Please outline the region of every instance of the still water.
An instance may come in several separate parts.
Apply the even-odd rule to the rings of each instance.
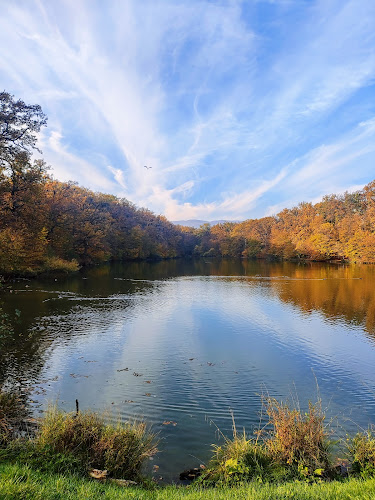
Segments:
[[[220,432],[231,435],[231,409],[238,428],[244,427],[251,434],[258,425],[262,394],[266,393],[279,399],[298,400],[302,408],[317,397],[317,382],[323,403],[339,434],[356,431],[358,425],[365,427],[375,419],[375,266],[346,266],[311,263],[306,264],[203,260],[195,261],[176,260],[153,263],[112,264],[86,270],[74,276],[16,282],[3,288],[0,297],[1,307],[12,319],[13,333],[3,342],[0,357],[0,382],[17,383],[24,388],[30,388],[30,403],[37,416],[51,400],[67,411],[73,410],[77,398],[81,409],[105,410],[112,419],[144,418],[160,436],[159,453],[148,466],[159,465],[156,476],[172,482],[183,469],[207,463],[213,443],[220,443]]]

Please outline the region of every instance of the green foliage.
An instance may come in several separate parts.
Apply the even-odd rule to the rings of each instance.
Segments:
[[[262,245],[260,241],[253,239],[249,239],[245,244],[245,248],[242,253],[242,256],[249,259],[253,259],[261,255],[262,249]]]
[[[348,446],[350,458],[352,465],[352,474],[359,475],[364,478],[375,477],[375,442],[374,429],[370,429],[366,432],[357,433],[353,438],[348,440]]]
[[[208,483],[229,484],[246,481],[258,481],[281,482],[295,479],[300,480],[315,481],[322,477],[334,476],[330,452],[329,432],[324,423],[325,419],[320,400],[315,404],[309,403],[308,411],[303,414],[299,409],[290,409],[288,405],[271,398],[265,401],[268,421],[264,426],[262,431],[257,431],[257,439],[249,439],[245,433],[238,435],[233,421],[233,439],[226,438],[223,446],[214,446],[214,453],[208,468],[203,475],[201,481]]]
[[[225,438],[225,444],[221,446],[214,446],[214,454],[207,470],[202,476],[202,480],[207,483],[229,484],[252,480],[257,480],[261,481],[270,479],[272,460],[262,443],[252,439],[248,439],[245,434],[239,436],[235,431],[232,439]]]
[[[111,475],[125,479],[133,479],[137,477],[144,461],[156,452],[154,441],[155,436],[149,431],[143,422],[122,423],[120,422],[116,425],[105,424],[103,417],[94,412],[63,413],[55,407],[50,407],[41,422],[39,434],[37,440],[39,446],[48,447],[55,452],[62,454],[73,454],[80,462],[82,466],[87,468],[91,467],[108,471]]]

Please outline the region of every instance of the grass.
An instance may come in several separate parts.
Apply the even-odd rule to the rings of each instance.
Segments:
[[[41,422],[40,428],[36,443],[43,448],[50,448],[53,452],[63,455],[74,455],[84,469],[94,468],[107,471],[111,476],[126,479],[135,479],[139,476],[141,468],[146,459],[156,454],[155,436],[147,428],[145,422],[119,422],[115,425],[106,424],[102,415],[92,412],[64,413],[55,406],[50,406]]]
[[[214,446],[214,455],[200,481],[210,483],[229,484],[253,480],[275,482],[298,480],[316,481],[323,477],[333,479],[337,475],[330,452],[330,432],[325,423],[325,416],[319,399],[316,404],[309,403],[308,411],[304,414],[297,408],[291,408],[286,404],[268,397],[264,402],[265,410],[268,420],[261,430],[257,432],[256,439],[247,437],[245,432],[238,434],[233,419],[233,439],[226,438],[223,446]]]
[[[308,499],[375,499],[375,440],[372,428],[347,441],[352,466],[349,479],[335,480],[333,460],[329,452],[330,435],[320,403],[311,404],[305,413],[273,399],[265,401],[266,425],[256,433],[256,438],[248,438],[245,432],[238,434],[233,419],[233,438],[226,438],[223,446],[215,446],[211,462],[200,479],[187,487],[159,486],[141,476],[142,464],[156,452],[155,437],[142,422],[106,424],[103,416],[90,412],[64,413],[55,406],[50,407],[41,421],[36,437],[16,439],[11,431],[25,411],[22,400],[8,392],[0,392],[0,421],[3,427],[10,430],[0,448],[0,499],[75,499],[107,498],[176,500],[183,499]],[[109,479],[98,483],[87,476],[91,468],[107,470]],[[135,479],[139,485],[124,488],[110,482],[117,477],[123,479]]]
[[[350,460],[352,464],[353,472],[364,478],[375,477],[375,436],[374,427],[367,429],[367,431],[359,433],[351,439],[348,439],[348,445]]]
[[[213,444],[213,456],[207,469],[203,473],[201,477],[200,482],[208,484],[229,484],[245,480],[249,481],[254,480],[261,481],[269,479],[272,473],[272,459],[263,444],[256,439],[249,439],[244,430],[242,434],[237,433],[234,419],[232,414],[233,428],[233,440],[224,436],[224,445],[218,446]]]
[[[246,499],[257,500],[279,500],[283,499],[308,500],[347,500],[358,499],[369,500],[374,498],[375,484],[375,479],[362,480],[354,479],[343,482],[334,481],[330,483],[312,484],[298,482],[288,483],[282,485],[254,483],[235,486],[223,486],[219,488],[210,488],[204,489],[197,487],[181,488],[174,486],[167,486],[152,490],[147,490],[140,487],[122,488],[115,485],[97,482],[75,476],[42,473],[31,469],[28,465],[6,464],[0,464],[0,500],[11,500],[84,500],[102,498],[107,500],[130,499],[181,500],[179,499],[198,500],[204,499],[209,500],[242,500]]]
[[[274,462],[284,466],[288,466],[305,476],[311,476],[315,474],[322,475],[323,472],[327,474],[332,466],[332,460],[330,454],[330,432],[325,423],[325,416],[319,399],[315,404],[309,402],[307,413],[302,413],[300,409],[290,407],[286,404],[272,398],[268,398],[266,404],[266,409],[269,420],[268,425],[272,428],[265,442],[266,450]]]

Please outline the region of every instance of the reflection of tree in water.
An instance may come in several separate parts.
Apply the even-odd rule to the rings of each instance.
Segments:
[[[36,332],[24,334],[22,332],[28,329],[21,329],[21,324],[18,313],[13,315],[4,312],[3,308],[0,304],[0,385],[6,383],[12,386],[18,383],[23,384],[35,378],[43,365],[41,358],[42,354],[45,350],[45,344],[41,332]]]
[[[335,268],[323,266],[310,275],[297,267],[292,280],[282,283],[273,281],[272,286],[281,300],[297,305],[301,310],[308,314],[315,310],[322,312],[328,319],[342,319],[349,323],[363,327],[375,339],[375,289],[374,285],[375,267],[371,265],[350,266]]]
[[[294,304],[307,314],[320,310],[327,318],[334,320],[342,319],[353,325],[359,325],[375,337],[375,266],[342,266],[313,263],[301,263],[214,259],[180,260],[149,262],[115,263],[92,268],[76,275],[56,280],[35,280],[28,289],[22,284],[14,285],[12,293],[3,292],[0,307],[0,383],[6,380],[14,382],[29,383],[37,380],[57,341],[68,342],[76,336],[90,330],[92,318],[105,324],[110,324],[117,310],[134,306],[134,301],[127,301],[127,297],[159,289],[159,280],[187,276],[239,276],[270,289],[284,302]],[[17,307],[21,310],[20,317],[16,313]]]
[[[53,280],[36,280],[30,285],[17,284],[9,287],[12,293],[4,293],[0,311],[0,325],[3,325],[0,341],[0,384],[15,385],[29,385],[40,379],[40,375],[48,360],[53,349],[62,342],[69,344],[76,336],[91,330],[93,326],[98,328],[98,322],[105,326],[111,323],[115,312],[135,305],[133,301],[128,301],[129,297],[154,286],[151,281],[139,283],[130,280],[118,281],[113,278],[120,273],[114,273],[110,265],[106,268],[94,268],[87,271],[87,277],[80,274],[73,277],[59,278],[57,283]]]

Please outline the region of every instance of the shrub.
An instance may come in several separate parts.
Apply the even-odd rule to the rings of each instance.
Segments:
[[[290,409],[288,405],[280,402],[270,397],[265,403],[271,429],[265,443],[267,449],[274,462],[291,467],[300,475],[307,477],[325,474],[331,468],[329,432],[325,424],[325,416],[322,410],[320,399],[316,404],[309,402],[308,411],[303,415],[299,409]]]
[[[238,435],[237,431],[233,414],[232,413],[233,431],[233,439],[223,436],[225,441],[223,446],[213,445],[214,453],[207,468],[202,475],[201,480],[207,483],[232,483],[257,479],[259,480],[268,479],[271,473],[272,461],[263,443],[256,439],[248,438],[244,430],[242,434]]]
[[[375,476],[375,442],[374,429],[372,427],[366,432],[357,433],[355,437],[349,440],[349,452],[352,464],[352,472],[364,478],[367,478]]]
[[[55,452],[65,454],[74,454],[85,468],[106,469],[111,476],[133,479],[139,475],[141,467],[146,459],[156,453],[155,437],[147,428],[143,422],[121,423],[114,425],[105,424],[103,417],[93,412],[63,413],[55,407],[50,407],[41,423],[39,436],[37,441],[40,446],[49,446]]]
[[[270,474],[271,460],[264,446],[260,443],[253,439],[248,439],[245,434],[239,436],[235,433],[232,440],[226,437],[224,446],[214,446],[214,455],[209,464],[208,468],[203,475],[203,480],[207,482],[215,482],[231,483],[256,479],[263,480]]]
[[[323,476],[334,475],[329,452],[330,446],[329,433],[325,424],[325,416],[322,410],[320,400],[315,404],[309,403],[309,410],[303,415],[299,409],[291,409],[287,405],[269,397],[265,402],[267,419],[262,431],[257,431],[257,439],[248,439],[245,434],[238,435],[233,422],[233,439],[226,438],[223,446],[214,446],[214,454],[201,480],[207,482],[222,482],[226,483],[251,480],[282,481],[294,479],[306,479],[311,480]]]

